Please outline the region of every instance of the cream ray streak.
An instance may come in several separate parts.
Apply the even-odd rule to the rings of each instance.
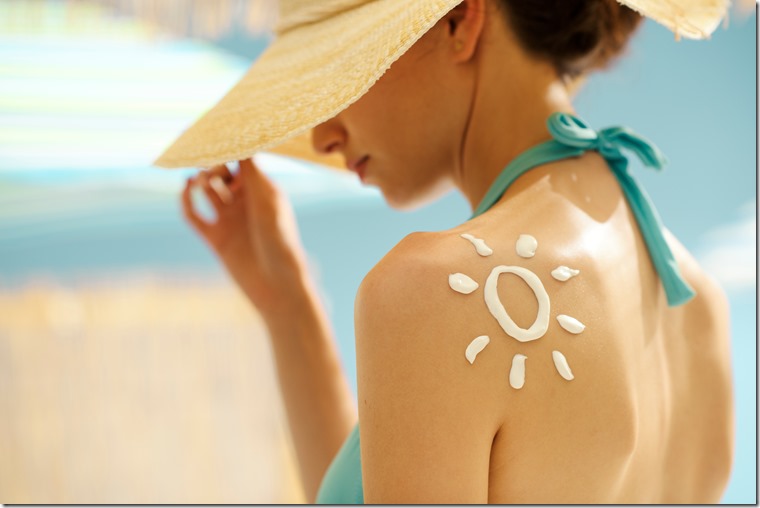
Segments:
[[[482,256],[489,256],[493,254],[493,250],[487,245],[483,239],[477,238],[470,234],[465,233],[460,235],[461,237],[466,239],[470,241],[474,246],[478,254]]]
[[[515,389],[520,389],[524,386],[525,378],[525,361],[527,356],[520,354],[515,354],[513,358],[509,377],[510,385]]]
[[[469,294],[476,290],[479,286],[479,284],[467,275],[460,273],[449,274],[449,285],[453,290],[463,294]]]
[[[476,337],[467,347],[466,350],[465,355],[468,361],[473,364],[477,355],[489,344],[490,340],[488,336],[484,335]]]
[[[574,334],[579,334],[585,330],[585,325],[578,320],[570,316],[566,315],[558,315],[557,319],[561,327],[567,331]]]
[[[556,368],[559,374],[565,379],[569,381],[574,379],[572,372],[565,357],[560,351],[554,350],[552,353],[552,357]]]

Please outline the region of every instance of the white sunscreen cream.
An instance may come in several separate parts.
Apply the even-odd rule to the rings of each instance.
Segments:
[[[475,247],[477,253],[482,256],[489,256],[493,254],[493,250],[489,247],[488,247],[483,239],[476,238],[472,235],[466,233],[459,235],[462,237],[470,241]]]
[[[469,294],[476,290],[480,285],[467,275],[460,273],[449,274],[448,282],[450,286],[453,290],[463,294]]]
[[[533,236],[525,234],[521,234],[518,239],[516,243],[516,251],[518,255],[524,258],[531,258],[535,255],[538,245],[537,241]]]
[[[520,354],[516,354],[513,358],[509,377],[510,385],[515,389],[520,389],[524,386],[525,376],[525,361],[527,356]]]
[[[552,353],[553,360],[556,368],[559,374],[565,379],[569,381],[575,379],[565,357],[561,352],[554,350]]]
[[[468,361],[473,364],[477,355],[487,346],[490,341],[489,337],[487,335],[483,335],[476,338],[467,346],[466,350],[465,355]]]
[[[567,331],[574,334],[578,334],[584,331],[585,325],[576,319],[570,316],[564,315],[558,315],[557,319],[561,327]]]
[[[522,267],[501,265],[495,267],[487,278],[484,289],[485,302],[490,312],[507,334],[521,342],[527,342],[541,338],[546,333],[549,324],[550,302],[549,297],[540,279],[531,271]],[[512,273],[523,279],[533,291],[538,303],[538,312],[534,322],[529,329],[520,328],[511,318],[501,302],[497,293],[498,276],[503,273]]]
[[[566,266],[559,266],[551,272],[552,277],[558,280],[563,282],[568,280],[573,277],[578,275],[581,271],[570,268]]]

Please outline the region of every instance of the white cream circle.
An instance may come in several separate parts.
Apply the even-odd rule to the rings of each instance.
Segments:
[[[549,297],[541,281],[535,273],[523,267],[499,265],[493,269],[486,281],[484,289],[485,302],[489,310],[505,332],[512,337],[521,342],[525,342],[539,339],[546,333],[549,324],[550,302]],[[522,278],[533,291],[538,303],[538,312],[534,322],[529,329],[520,328],[511,318],[499,299],[497,290],[498,278],[501,273],[512,273]]]
[[[525,234],[521,234],[518,239],[516,243],[516,251],[518,255],[524,258],[531,258],[535,255],[538,245],[537,241],[533,236]]]

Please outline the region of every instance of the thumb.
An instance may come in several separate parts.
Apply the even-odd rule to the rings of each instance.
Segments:
[[[271,181],[257,165],[253,161],[251,157],[238,162],[243,183],[243,187],[245,187],[248,193],[253,196],[269,195],[275,190],[274,185]]]
[[[250,178],[262,178],[263,174],[260,168],[254,163],[252,158],[249,158],[238,161],[241,173]]]
[[[278,195],[278,189],[274,184],[253,161],[251,158],[238,161],[242,177],[242,181],[244,192],[248,197],[246,201],[248,213],[252,213],[256,215],[264,214],[265,215],[274,216]]]

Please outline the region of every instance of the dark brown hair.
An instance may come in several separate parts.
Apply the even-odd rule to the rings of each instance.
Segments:
[[[503,11],[509,27],[514,33],[526,51],[553,64],[559,76],[572,80],[592,70],[607,68],[612,60],[623,51],[629,38],[636,30],[643,18],[640,14],[615,0],[495,0],[495,4]]]

